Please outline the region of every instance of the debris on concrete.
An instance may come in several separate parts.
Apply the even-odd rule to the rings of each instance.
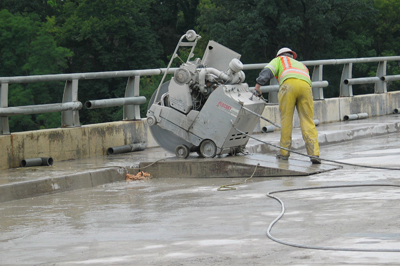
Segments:
[[[131,174],[126,174],[126,181],[145,180],[147,180],[151,178],[151,175],[150,174],[146,172],[141,171],[136,174],[137,175]]]

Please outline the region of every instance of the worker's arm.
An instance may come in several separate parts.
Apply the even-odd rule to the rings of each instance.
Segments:
[[[265,67],[260,73],[257,79],[256,80],[255,90],[260,94],[261,94],[261,90],[260,87],[267,84],[273,77],[274,79],[274,75],[270,69],[271,68]]]

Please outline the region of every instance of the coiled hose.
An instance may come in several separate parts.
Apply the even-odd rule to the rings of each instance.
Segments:
[[[281,213],[276,219],[272,221],[268,228],[267,232],[267,236],[272,240],[278,243],[289,246],[300,248],[321,250],[344,251],[372,252],[400,252],[400,249],[375,249],[353,248],[340,248],[317,246],[307,245],[292,243],[282,240],[272,236],[271,231],[273,227],[283,216],[285,212],[285,206],[282,200],[277,197],[272,195],[277,193],[288,192],[309,190],[324,189],[340,188],[355,187],[370,187],[377,186],[396,187],[400,187],[400,185],[384,184],[359,184],[357,185],[349,185],[329,186],[309,187],[292,189],[272,191],[267,193],[267,196],[279,202],[281,206]]]

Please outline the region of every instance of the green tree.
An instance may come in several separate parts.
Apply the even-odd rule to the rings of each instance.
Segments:
[[[208,32],[212,38],[242,53],[252,62],[258,62],[268,60],[274,57],[277,50],[283,46],[287,46],[297,50],[301,60],[315,59],[315,55],[323,55],[330,47],[336,38],[342,39],[336,34],[343,30],[348,29],[354,23],[370,17],[372,12],[371,1],[365,0],[328,0],[324,1],[316,0],[263,0],[259,1],[251,0],[240,0],[232,2],[227,0],[201,0],[200,5],[200,15],[198,22],[202,30]]]
[[[150,7],[149,2],[143,0],[139,1],[119,0],[112,1],[102,0],[79,0],[77,1],[67,0],[63,7],[63,18],[65,21],[62,25],[59,36],[62,43],[74,51],[74,58],[70,65],[70,72],[106,71],[113,70],[135,69],[148,68],[157,66],[160,47],[157,41],[157,37],[151,29],[151,25],[147,13]]]
[[[375,15],[371,0],[278,0],[240,0],[232,2],[227,0],[201,0],[199,8],[200,12],[198,23],[201,29],[209,34],[211,38],[242,54],[242,59],[245,63],[266,62],[275,57],[277,51],[282,47],[290,47],[298,53],[300,60],[305,60],[331,58],[341,58],[353,56],[369,56],[374,54],[372,47],[372,37],[362,24],[365,20],[370,19]],[[338,94],[338,87],[336,83],[333,88],[329,88],[333,96]],[[248,81],[254,79],[253,75],[248,75]]]
[[[74,56],[69,63],[69,72],[77,73],[158,68],[161,63],[159,59],[162,49],[157,40],[157,36],[152,29],[149,17],[151,2],[143,0],[138,1],[120,0],[111,1],[107,0],[67,0],[63,6],[63,15],[58,18],[60,25],[59,40],[62,45],[68,47],[74,52]],[[126,79],[82,81],[79,85],[79,100],[83,102],[90,100],[123,97],[125,91]],[[109,121],[115,118],[114,113],[122,108],[118,107],[92,110],[81,110],[81,120],[83,124]]]
[[[170,55],[175,48],[177,41],[187,30],[195,28],[198,14],[198,6],[199,0],[153,0],[151,3],[151,8],[149,11],[149,18],[151,22],[151,27],[158,37],[157,41],[160,43],[163,48],[163,53],[161,59],[165,62],[167,62]]]
[[[49,19],[45,22],[41,22],[38,16],[34,14],[30,14],[25,16],[18,14],[13,15],[8,10],[0,10],[0,62],[0,76],[13,76],[34,75],[56,73],[62,72],[67,66],[67,59],[72,56],[72,52],[65,48],[58,46],[54,38],[54,20]],[[14,84],[10,85],[9,94],[9,106],[18,106],[60,102],[62,95],[62,84],[36,83],[30,84]],[[36,115],[20,117],[10,117],[10,126],[12,131],[31,130],[43,127],[60,127],[60,119],[57,125],[54,124],[54,117],[60,117],[60,114],[50,114],[42,114],[40,121]]]
[[[46,22],[47,17],[55,16],[59,14],[59,10],[63,3],[63,0],[2,0],[0,3],[0,9],[7,9],[10,13],[15,14],[19,13],[20,14],[35,14],[42,22]]]
[[[374,36],[374,40],[376,49],[378,55],[383,55],[387,56],[392,55],[397,55],[400,47],[400,2],[396,0],[374,0],[374,6],[377,10],[378,14],[374,20],[368,20],[368,26],[373,30]]]
[[[374,6],[378,12],[376,19],[367,21],[367,26],[372,30],[372,34],[374,37],[374,46],[378,56],[395,56],[399,55],[400,47],[400,2],[396,0],[374,0]],[[398,74],[400,71],[400,65],[396,62],[388,62],[387,74],[390,75]],[[390,91],[398,89],[400,85],[400,81],[388,83],[388,90]]]

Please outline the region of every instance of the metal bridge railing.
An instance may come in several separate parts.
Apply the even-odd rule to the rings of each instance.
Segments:
[[[141,76],[161,75],[167,71],[164,67],[160,69],[135,70],[129,71],[119,71],[97,72],[86,73],[64,74],[41,75],[9,77],[0,77],[1,88],[0,89],[0,135],[10,134],[8,119],[9,116],[25,114],[31,114],[55,112],[62,112],[61,127],[76,127],[80,126],[79,115],[79,111],[82,107],[82,103],[78,101],[78,84],[79,80],[114,78],[129,77],[125,89],[125,97],[121,98],[98,100],[89,101],[85,103],[86,108],[90,109],[117,106],[123,106],[123,120],[131,120],[140,119],[140,104],[146,103],[146,98],[140,95],[139,83]],[[49,82],[51,81],[66,81],[64,88],[62,103],[14,107],[8,107],[8,85],[15,83],[24,83]],[[176,68],[171,68],[167,74],[173,74]]]
[[[124,71],[116,71],[83,73],[42,75],[10,77],[0,77],[0,135],[10,134],[8,119],[9,116],[25,114],[33,114],[53,112],[62,112],[61,127],[76,127],[80,126],[79,115],[79,111],[82,107],[82,103],[78,101],[78,86],[79,80],[114,78],[127,77],[128,79],[125,91],[125,97],[121,98],[87,101],[85,105],[87,109],[101,108],[115,106],[123,106],[123,120],[135,120],[140,119],[140,104],[146,103],[146,98],[140,95],[140,90],[139,85],[141,76],[161,75],[167,72],[167,74],[173,74],[177,68],[171,68],[167,71],[166,67],[165,68],[155,69]],[[329,82],[323,79],[323,65],[344,65],[342,73],[340,88],[340,96],[349,97],[353,96],[352,85],[356,84],[375,83],[375,93],[387,93],[387,82],[400,80],[400,75],[396,75],[386,76],[387,61],[400,61],[400,56],[393,56],[389,57],[378,57],[351,59],[340,59],[305,61],[302,62],[307,66],[315,66],[312,73],[313,91],[314,100],[324,100],[323,88],[328,86]],[[51,82],[49,81],[65,81],[64,92],[61,104],[60,103],[13,107],[8,107],[8,96],[9,84],[18,83]],[[376,77],[352,78],[352,67],[354,63],[369,63],[372,62],[378,62]],[[279,87],[275,78],[269,86],[262,86],[261,90],[266,93],[269,93],[269,103],[278,103],[277,96]],[[244,70],[253,70],[265,68],[266,63],[260,64],[248,64],[244,65]]]
[[[328,86],[328,81],[323,81],[323,65],[344,65],[341,78],[340,87],[340,97],[349,97],[353,96],[353,90],[352,85],[359,84],[366,84],[368,83],[375,84],[374,93],[387,93],[387,82],[400,80],[400,75],[393,75],[387,76],[387,61],[400,61],[400,56],[391,56],[387,57],[377,57],[361,58],[339,59],[305,61],[301,61],[307,66],[314,66],[311,79],[313,83],[313,96],[314,100],[324,100],[323,88]],[[375,77],[352,78],[352,68],[354,63],[370,63],[377,62],[378,64],[376,75]],[[269,102],[278,103],[277,94],[278,88],[275,86],[277,82],[275,79],[271,81],[271,86],[262,86],[261,88],[262,92],[269,93]],[[267,64],[249,64],[244,66],[244,70],[257,69],[261,69]]]

